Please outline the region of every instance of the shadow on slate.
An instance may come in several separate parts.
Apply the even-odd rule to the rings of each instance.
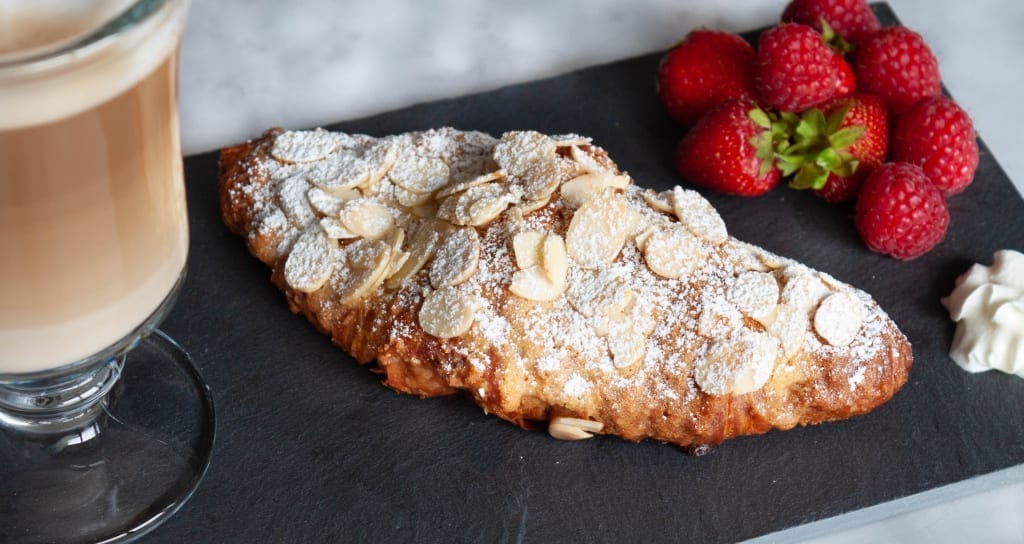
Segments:
[[[755,200],[706,194],[724,217],[733,235],[828,272],[873,294],[907,334],[914,346],[915,364],[908,383],[889,403],[867,415],[847,421],[728,441],[704,457],[688,457],[676,447],[648,442],[636,444],[605,436],[575,443],[552,440],[544,431],[524,432],[459,398],[424,400],[391,392],[370,368],[357,365],[288,308],[283,296],[269,283],[269,271],[219,222],[215,153],[186,159],[192,238],[189,278],[165,329],[190,351],[215,394],[218,410],[218,439],[208,476],[187,506],[149,538],[154,542],[514,542],[737,541],[910,495],[1024,462],[1024,380],[996,373],[972,375],[959,370],[946,354],[954,330],[939,302],[972,261],[989,262],[994,249],[1024,249],[1024,203],[984,145],[974,185],[951,200],[952,222],[946,242],[927,255],[907,263],[867,252],[854,230],[850,210],[783,187]],[[591,135],[639,184],[662,189],[678,183],[671,156],[681,132],[662,111],[652,89],[658,53],[495,91],[436,102],[332,126],[341,130],[382,135],[447,125],[495,133],[515,129]],[[877,6],[884,23],[896,21],[889,7]]]

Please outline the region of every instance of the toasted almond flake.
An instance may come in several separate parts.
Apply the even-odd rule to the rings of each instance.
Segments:
[[[594,433],[599,433],[604,427],[603,423],[595,421],[577,418],[567,417],[555,417],[549,422],[548,429],[549,435],[558,440],[579,440],[591,438]]]
[[[360,236],[359,235],[350,231],[335,217],[322,217],[319,222],[320,225],[327,237],[336,240],[341,240],[357,238]]]
[[[281,181],[277,193],[279,206],[292,224],[300,226],[307,225],[315,219],[316,215],[306,195],[309,185],[302,176],[291,176]]]
[[[573,161],[559,157],[555,153],[556,148],[553,140],[542,134],[532,131],[506,132],[493,150],[493,159],[505,171],[509,181],[513,184],[522,188],[522,197],[528,200],[540,200],[551,195],[563,181],[572,176],[578,169]]]
[[[705,198],[695,191],[683,189],[677,186],[672,190],[672,197],[674,212],[680,221],[695,234],[713,244],[720,244],[729,239],[725,224],[715,209]]]
[[[408,208],[412,208],[432,201],[432,193],[418,193],[410,191],[396,185],[393,190],[396,201],[401,205]]]
[[[420,326],[427,334],[444,339],[456,337],[466,333],[475,321],[475,314],[482,303],[473,295],[460,292],[456,287],[446,287],[426,294],[418,316]]]
[[[693,270],[701,260],[701,253],[700,244],[689,231],[675,223],[666,226],[650,235],[643,247],[643,252],[645,263],[655,274],[668,279],[677,279]]]
[[[564,147],[589,145],[593,142],[592,138],[583,136],[576,134],[564,134],[560,135],[554,135],[550,136],[556,147]]]
[[[771,273],[755,271],[744,271],[732,280],[728,293],[728,299],[743,313],[765,325],[769,324],[774,315],[779,300],[780,290],[775,276]]]
[[[813,309],[831,292],[818,275],[801,266],[788,266],[782,270],[785,283],[780,294],[780,303],[786,304],[798,309],[806,314],[810,314]]]
[[[565,289],[565,283],[558,284],[551,279],[547,271],[539,264],[525,269],[516,271],[513,275],[510,287],[512,293],[524,299],[536,301],[551,301],[557,299]]]
[[[599,196],[587,202],[577,210],[571,221],[566,235],[565,242],[568,253],[576,263],[585,268],[600,268],[608,265],[616,258],[624,245],[627,234],[627,227],[621,220],[628,206],[626,197],[616,190],[608,188],[604,190]]]
[[[628,318],[620,315],[609,320],[609,324],[606,337],[614,366],[619,369],[626,369],[631,367],[641,360],[646,352],[647,339],[643,333],[629,325],[625,326],[617,325],[628,321]]]
[[[585,270],[575,269],[567,285],[567,297],[570,304],[575,310],[586,317],[604,316],[616,313],[629,314],[632,310],[636,297],[636,293],[623,278],[597,270]]]
[[[505,173],[503,169],[500,169],[479,175],[469,180],[447,186],[439,190],[435,194],[435,198],[440,200],[452,195],[462,192],[470,188],[490,182],[498,180],[504,177]]]
[[[513,238],[513,251],[516,264],[519,269],[524,269],[541,265],[541,249],[544,243],[545,234],[539,231],[531,230],[518,232]]]
[[[307,180],[328,193],[337,196],[343,196],[347,191],[363,184],[369,177],[369,165],[352,150],[344,150],[308,167],[304,172]]]
[[[345,201],[356,199],[361,195],[356,189],[348,189],[339,191],[334,194],[330,194],[318,187],[314,186],[309,188],[306,194],[308,200],[312,208],[320,214],[329,217],[336,217]]]
[[[529,200],[523,201],[518,205],[518,209],[521,214],[527,214],[540,209],[547,205],[550,201],[551,195],[537,200]]]
[[[500,213],[517,198],[502,183],[487,183],[472,187],[460,193],[451,196],[442,201],[437,212],[438,217],[457,225],[469,225],[484,224],[477,222]]]
[[[323,159],[336,150],[339,146],[339,140],[330,132],[320,129],[310,131],[288,131],[277,135],[274,140],[270,152],[273,157],[281,161],[289,163],[298,163],[311,162]]]
[[[475,229],[471,228],[461,228],[444,237],[437,249],[429,273],[431,285],[437,288],[457,285],[466,281],[477,271],[481,249],[480,239]]]
[[[542,247],[540,251],[541,263],[550,280],[556,285],[561,286],[564,290],[568,268],[568,258],[567,253],[563,239],[557,234],[552,233],[545,235]]]
[[[385,288],[394,288],[402,284],[405,280],[413,277],[432,259],[436,251],[439,235],[432,220],[424,219],[410,232],[408,248],[409,256],[401,267],[390,276],[385,283]]]
[[[449,180],[450,172],[446,163],[440,159],[433,157],[420,156],[413,153],[401,153],[388,173],[388,177],[398,186],[416,193],[432,193],[445,186]]]
[[[311,225],[301,234],[292,247],[284,265],[284,275],[286,283],[294,289],[301,292],[310,293],[319,289],[327,282],[335,268],[335,262],[333,254],[334,242],[328,239],[318,225]]]
[[[846,346],[855,338],[862,325],[864,317],[864,310],[862,302],[852,294],[844,292],[831,294],[821,301],[814,315],[814,327],[817,333],[830,344],[836,346]]]
[[[672,191],[655,192],[653,189],[646,189],[640,194],[649,207],[656,211],[664,213],[674,214],[675,210],[672,199]]]
[[[335,285],[341,304],[349,304],[359,300],[377,288],[384,280],[384,276],[388,272],[391,259],[391,248],[386,242],[379,240],[360,239],[345,247],[348,269]]]
[[[369,167],[369,176],[366,183],[370,185],[374,184],[381,180],[391,169],[397,161],[401,147],[396,140],[389,138],[385,138],[380,140],[366,151],[364,158]]]
[[[514,200],[509,193],[499,197],[493,198],[482,198],[472,203],[469,208],[465,224],[472,226],[482,226],[488,224],[499,217],[508,207]]]
[[[807,313],[797,308],[784,304],[779,304],[775,315],[767,331],[779,340],[785,360],[790,360],[802,347],[809,325],[809,319]]]
[[[360,198],[345,202],[340,211],[338,217],[344,227],[362,237],[375,240],[385,237],[394,226],[394,218],[388,208],[368,198]]]
[[[563,201],[571,208],[576,208],[598,195],[607,187],[625,188],[629,183],[629,177],[604,172],[583,174],[572,179],[561,185],[560,193]]]
[[[605,174],[609,169],[600,163],[591,155],[579,147],[574,145],[570,149],[570,156],[587,172],[593,174]]]
[[[655,224],[648,224],[638,233],[634,237],[634,241],[637,247],[644,252],[646,244],[654,233],[662,229],[662,226]]]
[[[409,259],[412,253],[401,250],[393,250],[391,254],[391,262],[389,263],[388,270],[384,278],[386,282],[393,277],[399,272]]]
[[[694,378],[697,384],[705,393],[715,396],[730,394],[739,395],[755,391],[763,387],[771,376],[778,356],[778,340],[766,333],[746,330],[737,336],[718,339],[709,346],[706,352],[695,361],[694,370]]]

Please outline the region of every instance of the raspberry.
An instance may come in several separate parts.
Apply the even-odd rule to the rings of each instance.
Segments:
[[[972,121],[967,113],[951,99],[944,97],[923,99],[896,120],[892,135],[892,160],[920,165],[932,182],[947,196],[961,192],[972,182],[980,158]]]
[[[949,214],[943,195],[918,166],[906,163],[886,163],[876,169],[865,181],[856,205],[855,221],[858,231],[869,249],[903,260],[913,259],[929,251],[944,239],[949,222]]]
[[[821,35],[811,27],[797,23],[782,23],[760,34],[754,77],[754,83],[759,96],[765,104],[781,111],[800,112],[834,97],[841,77],[840,70],[836,60],[836,54],[825,42]]]

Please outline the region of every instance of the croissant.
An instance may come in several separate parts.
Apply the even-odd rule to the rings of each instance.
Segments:
[[[488,412],[524,428],[545,426],[553,438],[579,439],[605,433],[633,441],[648,439],[673,443],[697,453],[726,439],[842,419],[867,412],[888,400],[906,381],[913,357],[906,337],[868,294],[799,263],[730,237],[721,216],[698,192],[678,187],[662,192],[640,188],[588,137],[513,131],[498,138],[479,132],[443,128],[377,138],[322,130],[292,131],[272,129],[256,139],[222,150],[219,167],[221,210],[225,225],[244,238],[251,253],[272,268],[272,281],[284,292],[291,307],[360,363],[376,362],[390,388],[425,398],[463,393]]]

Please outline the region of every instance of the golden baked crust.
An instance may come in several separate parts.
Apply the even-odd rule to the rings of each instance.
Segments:
[[[534,133],[508,133],[501,138],[447,128],[382,138],[317,131],[285,132],[274,128],[255,140],[222,150],[220,162],[221,211],[227,227],[245,238],[249,251],[273,269],[272,280],[286,295],[290,305],[360,363],[376,362],[392,389],[425,397],[464,393],[487,411],[525,428],[555,420],[549,430],[559,438],[585,437],[594,431],[631,440],[653,439],[688,446],[717,444],[728,438],[852,417],[886,402],[905,382],[913,359],[909,343],[893,322],[868,295],[825,274],[718,233],[717,214],[694,192],[680,189],[660,194],[641,190],[589,139],[571,135],[550,138]],[[328,238],[329,269],[314,256],[287,261],[305,232],[322,244],[319,223],[349,198],[384,206],[395,219],[381,231],[371,256],[356,247],[362,237]],[[427,263],[404,281],[390,282],[400,266],[364,265],[387,273],[375,277],[352,263],[416,253],[416,233],[425,229],[441,242],[459,231],[479,244],[453,243],[454,253]],[[567,267],[553,283],[517,283],[526,274],[516,236],[527,231],[568,250]],[[491,200],[466,200],[456,214],[452,186],[497,184]],[[416,193],[402,189],[410,170],[394,156],[440,159],[447,170],[424,158],[412,172],[421,176],[442,175],[442,185],[416,179]],[[603,200],[628,227],[573,220]],[[355,164],[371,173],[356,189],[337,182],[339,167]],[[444,292],[443,320],[425,314],[424,300]],[[597,172],[597,188],[573,192],[566,183]],[[608,263],[599,256],[620,232],[626,236]],[[326,188],[339,202],[309,204],[318,188]],[[457,325],[461,314],[450,307],[472,309],[468,328]],[[611,235],[588,239],[594,229],[614,231]],[[672,253],[682,240],[690,253]],[[369,220],[343,225],[371,228]],[[451,220],[420,218],[433,212]],[[497,214],[478,211],[496,206]]]

